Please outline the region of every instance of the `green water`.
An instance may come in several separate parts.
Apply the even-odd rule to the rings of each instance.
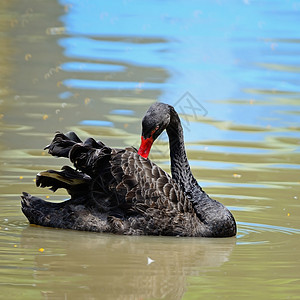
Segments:
[[[142,5],[134,1],[116,1],[111,4],[91,1],[0,1],[0,120],[1,124],[0,163],[0,299],[204,299],[300,299],[299,216],[300,179],[299,174],[300,151],[299,142],[300,101],[299,78],[299,41],[297,17],[300,7],[299,3],[274,1],[272,8],[268,2],[233,1],[231,5],[213,1],[169,2],[150,1]],[[68,161],[51,157],[42,148],[48,144],[56,130],[66,131],[75,130],[82,139],[92,136],[111,146],[139,146],[142,117],[149,105],[158,100],[172,104],[181,113],[188,155],[194,175],[207,193],[229,207],[238,222],[238,237],[223,239],[152,237],[128,237],[30,226],[20,209],[20,195],[23,190],[54,202],[68,198],[63,191],[53,192],[35,187],[35,175],[41,170],[58,169]],[[149,157],[169,172],[169,156],[166,136],[161,136]],[[179,101],[187,91],[190,96]]]

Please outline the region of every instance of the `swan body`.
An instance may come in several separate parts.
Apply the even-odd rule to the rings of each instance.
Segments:
[[[70,199],[60,203],[51,203],[26,193],[22,195],[22,210],[31,224],[59,228],[133,235],[154,235],[224,237],[234,236],[236,232],[236,223],[230,211],[220,203],[210,198],[197,183],[190,170],[183,143],[183,135],[179,118],[173,107],[162,103],[156,103],[149,108],[143,120],[142,142],[139,151],[132,147],[124,149],[113,149],[90,138],[83,143],[73,131],[67,134],[57,133],[50,145],[46,147],[52,155],[60,157],[68,157],[76,169],[66,166],[60,171],[49,170],[38,174],[36,181],[37,186],[48,187],[55,192],[59,188],[67,189]],[[169,137],[170,147],[172,177],[153,162],[147,158],[153,142],[166,129]]]

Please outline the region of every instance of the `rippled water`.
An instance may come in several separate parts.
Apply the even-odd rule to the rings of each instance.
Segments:
[[[294,1],[206,1],[114,1],[110,2],[61,0],[57,1],[0,1],[0,110],[1,132],[0,157],[0,299],[184,299],[221,298],[298,299],[300,292],[299,238],[300,156],[299,128],[300,114],[300,44],[299,27],[300,2]],[[139,145],[141,118],[151,103],[158,100],[174,105],[181,116],[188,155],[194,175],[206,192],[229,207],[238,222],[237,238],[221,239],[150,237],[128,237],[52,229],[30,226],[20,210],[20,192],[25,191],[57,202],[68,197],[62,190],[55,193],[36,188],[34,182],[35,174],[42,170],[59,168],[67,162],[49,156],[42,148],[48,144],[56,130],[74,130],[83,138],[93,136],[112,146]],[[163,134],[154,147],[150,158],[169,171],[168,138]]]

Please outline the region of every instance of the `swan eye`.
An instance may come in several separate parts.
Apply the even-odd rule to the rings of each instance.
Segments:
[[[159,125],[158,127],[157,125],[155,129],[151,131],[151,136],[153,136],[153,134],[159,129]]]

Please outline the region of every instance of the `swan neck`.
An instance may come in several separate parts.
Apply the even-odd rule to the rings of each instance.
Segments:
[[[187,157],[184,144],[183,131],[179,117],[177,113],[173,110],[171,114],[170,122],[166,130],[169,137],[169,142],[171,162],[171,168],[172,178],[181,185],[185,192],[189,192],[196,184],[198,186],[197,182],[193,176],[191,172],[189,163]]]

